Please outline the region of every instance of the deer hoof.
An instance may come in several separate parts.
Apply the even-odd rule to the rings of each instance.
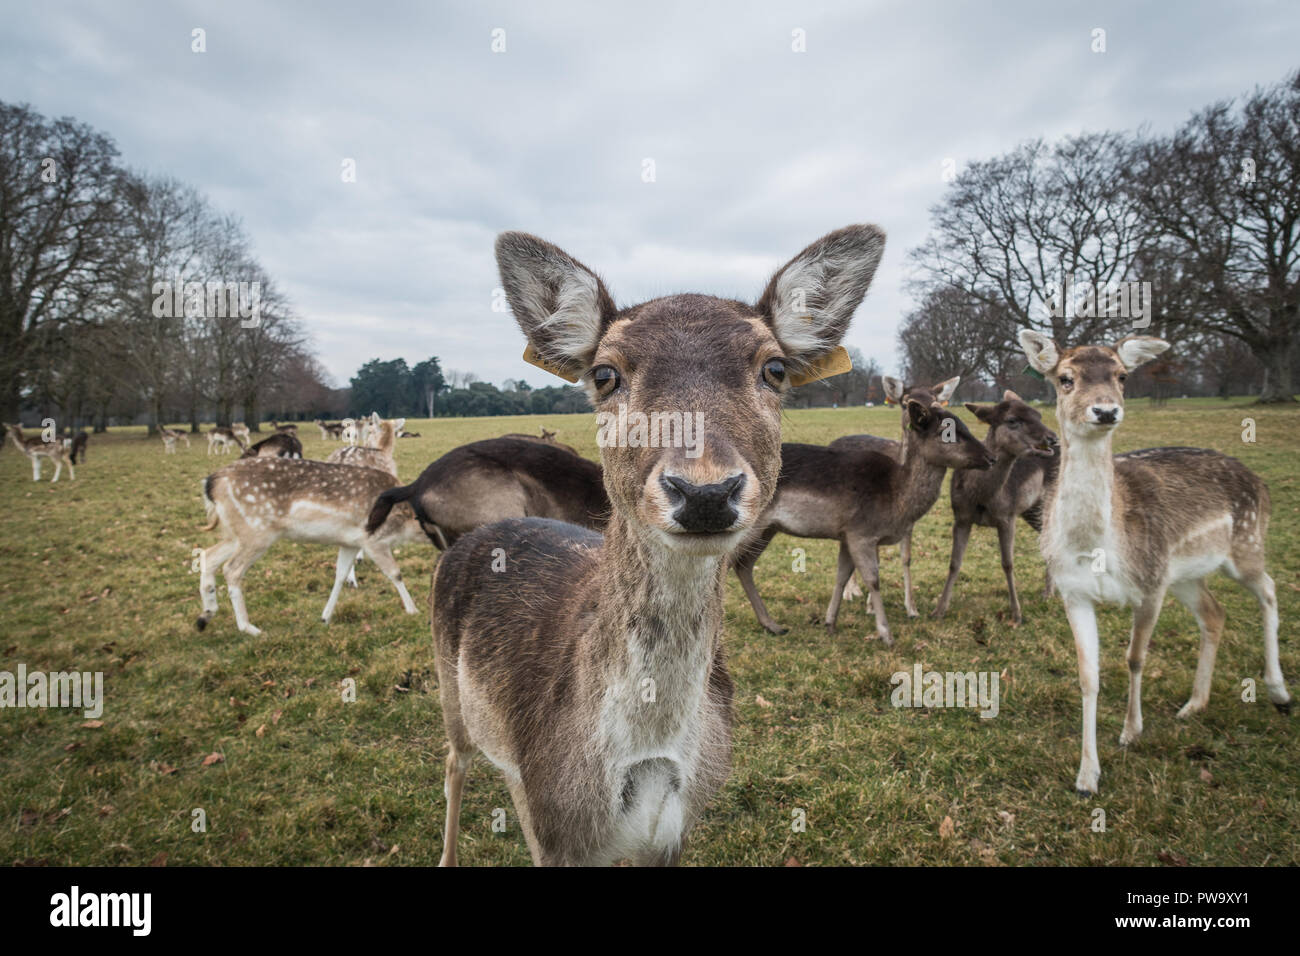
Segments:
[[[1285,715],[1290,715],[1292,710],[1292,704],[1290,700],[1279,703],[1275,702],[1274,705],[1279,713]]]
[[[197,630],[201,632],[206,628],[208,621],[206,617],[201,615],[196,620],[195,625]]]
[[[764,629],[770,633],[778,636],[786,634],[789,632],[789,628],[779,625],[774,622],[772,623],[763,625]]]

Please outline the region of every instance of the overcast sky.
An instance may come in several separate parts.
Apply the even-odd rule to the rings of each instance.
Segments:
[[[89,122],[116,139],[126,165],[186,181],[204,191],[218,208],[242,217],[259,258],[290,296],[337,385],[369,358],[441,359],[444,369],[469,370],[492,382],[521,377],[537,385],[558,381],[520,361],[523,341],[508,314],[493,311],[493,236],[503,229],[523,229],[550,239],[601,273],[620,306],[670,292],[696,291],[754,300],[775,268],[816,237],[850,222],[876,221],[889,233],[886,256],[847,341],[894,370],[896,328],[909,307],[906,251],[925,237],[929,207],[942,197],[944,159],[961,164],[1009,150],[1022,140],[1103,129],[1172,128],[1198,107],[1280,79],[1299,65],[1300,5],[1294,2],[1170,3],[664,3],[490,3],[21,2],[2,0],[0,98]],[[206,31],[206,53],[191,52],[194,28]],[[341,181],[345,158],[356,160],[356,183]],[[1092,52],[1095,28],[1105,29],[1105,53]],[[803,30],[807,52],[792,51],[794,30]],[[504,30],[505,52],[491,50],[496,29]],[[645,160],[653,160],[655,182],[643,181]]]

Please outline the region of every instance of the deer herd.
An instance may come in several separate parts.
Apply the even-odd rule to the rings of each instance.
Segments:
[[[1096,794],[1100,775],[1096,730],[1100,645],[1097,604],[1132,605],[1128,708],[1120,744],[1131,744],[1142,731],[1142,663],[1167,591],[1190,610],[1200,626],[1200,658],[1182,718],[1206,708],[1224,616],[1205,579],[1221,570],[1255,595],[1263,615],[1265,688],[1283,712],[1291,700],[1279,666],[1277,598],[1265,561],[1270,502],[1266,483],[1235,459],[1205,449],[1174,447],[1113,454],[1111,441],[1124,418],[1124,378],[1169,347],[1148,335],[1068,349],[1029,329],[1019,339],[1030,366],[1056,390],[1059,440],[1031,405],[1009,390],[994,404],[964,406],[988,432],[977,438],[948,406],[960,379],[928,384],[883,379],[886,395],[901,411],[899,437],[845,435],[826,446],[782,442],[782,400],[792,385],[813,379],[842,342],[885,249],[882,230],[861,224],[831,233],[804,249],[774,274],[756,304],[684,293],[619,308],[597,274],[555,246],[523,232],[500,235],[495,251],[506,298],[538,365],[581,383],[596,411],[625,416],[702,412],[702,439],[693,450],[654,440],[603,443],[598,465],[557,440],[553,430],[484,440],[454,448],[402,486],[394,457],[405,419],[316,420],[322,439],[342,442],[323,462],[306,458],[293,424],[250,446],[247,425],[209,430],[208,454],[242,453],[202,482],[207,527],[221,536],[199,559],[202,630],[218,611],[217,570],[222,570],[238,630],[256,637],[242,590],[248,568],[280,538],[337,547],[334,582],[321,616],[327,624],[361,554],[393,583],[406,613],[418,612],[392,552],[398,544],[428,540],[438,552],[429,601],[436,668],[446,734],[444,865],[456,864],[460,803],[472,759],[480,753],[504,775],[533,861],[539,864],[675,863],[690,831],[730,772],[733,689],[722,639],[727,572],[733,569],[763,629],[786,633],[762,603],[754,565],[777,533],[839,542],[838,569],[823,618],[828,632],[861,581],[882,647],[895,644],[881,592],[879,548],[899,544],[906,616],[917,617],[910,572],[912,528],[936,504],[949,471],[953,521],[950,569],[932,616],[948,614],[973,526],[996,528],[1012,624],[1024,620],[1012,563],[1018,518],[1038,533],[1047,593],[1058,592],[1077,648],[1083,715],[1078,792]],[[73,468],[62,447],[8,426],[10,440],[40,470],[40,458]],[[162,428],[167,454],[188,435]]]

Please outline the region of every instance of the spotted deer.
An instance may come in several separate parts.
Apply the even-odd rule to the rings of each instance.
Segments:
[[[349,445],[355,446],[359,444],[362,438],[360,427],[355,419],[347,418],[342,421],[342,428],[339,436],[341,441]]]
[[[240,422],[236,422],[230,428],[231,432],[239,439],[242,446],[247,446],[251,440],[249,427],[246,423]]]
[[[364,445],[346,445],[331,452],[326,461],[370,467],[386,472],[397,478],[397,469],[394,456],[397,436],[404,427],[406,419],[383,420],[375,413],[365,421],[366,438]]]
[[[47,458],[55,464],[55,471],[50,483],[58,482],[62,468],[66,462],[70,472],[70,478],[75,479],[75,469],[67,451],[60,440],[48,441],[41,437],[30,438],[24,437],[20,424],[8,424],[4,426],[11,442],[32,464],[33,481],[40,481],[42,460]]]
[[[208,443],[208,454],[211,455],[218,451],[222,454],[228,453],[232,445],[239,449],[241,455],[245,448],[245,443],[232,428],[216,426],[207,433]]]
[[[257,442],[244,451],[241,458],[273,457],[288,458],[300,458],[304,457],[302,444],[294,434],[287,432],[277,432]]]
[[[840,541],[837,577],[825,618],[827,632],[834,632],[844,589],[856,568],[867,587],[879,639],[888,647],[893,641],[879,588],[878,553],[880,545],[897,543],[937,501],[947,468],[989,469],[994,459],[958,418],[936,401],[927,405],[913,396],[904,401],[909,424],[896,457],[866,443],[844,443],[837,447],[797,444],[783,444],[780,478],[774,498],[737,555],[733,566],[760,624],[771,633],[782,634],[787,630],[770,617],[753,579],[754,564],[777,533]]]
[[[946,406],[961,381],[960,375],[931,386],[905,386],[902,380],[889,376],[882,376],[882,385],[888,403],[898,405],[902,411],[901,432],[905,438],[909,422],[905,402],[910,397],[927,406],[936,403]],[[867,434],[841,436],[829,444],[831,449],[847,448],[869,449],[897,457],[901,446],[900,441]],[[910,526],[900,536],[898,544],[903,573],[905,614],[913,618],[920,616],[915,604],[911,572],[912,530]],[[850,601],[862,594],[855,577],[850,577],[843,590],[843,600]]]
[[[460,800],[470,758],[479,751],[504,772],[532,858],[538,864],[675,863],[686,836],[730,771],[732,689],[720,640],[727,558],[744,539],[774,493],[780,465],[781,402],[792,375],[829,353],[840,342],[878,264],[885,237],[875,226],[851,226],[817,240],[776,273],[756,305],[685,293],[618,309],[597,275],[553,245],[523,233],[503,233],[496,245],[502,283],[516,320],[542,362],[581,381],[598,413],[703,413],[702,436],[693,456],[686,449],[617,441],[600,448],[612,511],[604,535],[547,519],[514,519],[474,530],[443,554],[435,573],[431,607],[436,662],[449,745],[445,791],[448,805],[443,865],[455,864]]]
[[[1096,713],[1099,684],[1099,637],[1095,609],[1098,602],[1134,606],[1127,658],[1130,675],[1128,708],[1119,744],[1126,747],[1142,732],[1141,683],[1146,650],[1168,590],[1193,613],[1200,627],[1200,652],[1191,697],[1177,714],[1184,719],[1207,706],[1215,658],[1226,616],[1206,585],[1206,578],[1221,570],[1254,594],[1262,610],[1264,638],[1264,680],[1269,698],[1282,712],[1289,712],[1290,698],[1279,664],[1278,609],[1274,583],[1264,565],[1271,496],[1264,481],[1235,459],[1208,449],[1177,447],[1155,448],[1113,456],[1113,434],[1125,416],[1124,385],[1128,373],[1166,351],[1168,342],[1148,336],[1129,336],[1115,345],[1062,348],[1037,331],[1022,330],[1018,339],[1031,364],[1056,390],[1062,449],[1059,475],[1044,503],[1040,550],[1061,596],[1077,649],[1082,697],[1082,757],[1075,788],[1082,794],[1096,794],[1101,773],[1096,742]]]
[[[391,475],[369,468],[301,459],[243,458],[208,476],[202,488],[209,523],[203,530],[220,529],[222,540],[203,551],[200,560],[200,592],[203,610],[195,625],[202,631],[218,610],[215,573],[222,568],[239,631],[255,636],[262,632],[249,621],[242,590],[243,574],[271,545],[281,539],[332,545],[339,547],[334,586],[321,617],[328,624],[348,572],[358,552],[364,552],[394,584],[407,614],[418,611],[406,588],[391,550],[394,545],[424,538],[410,507],[401,509],[374,535],[366,534],[365,523],[372,500],[396,482]]]
[[[941,619],[947,612],[973,526],[997,528],[1002,566],[1008,587],[1011,621],[1018,626],[1023,620],[1014,574],[1014,544],[1017,517],[1023,518],[1037,533],[1041,528],[1041,505],[1047,487],[1055,478],[1057,436],[1042,423],[1041,414],[1008,389],[998,404],[981,406],[967,402],[965,407],[990,428],[983,443],[997,460],[989,471],[958,470],[953,473],[950,491],[953,514],[952,547],[948,577],[932,617]]]
[[[191,446],[189,435],[184,430],[176,430],[170,429],[165,426],[160,426],[159,430],[159,434],[164,446],[165,454],[175,454],[178,441],[184,441],[186,447],[188,450]]]

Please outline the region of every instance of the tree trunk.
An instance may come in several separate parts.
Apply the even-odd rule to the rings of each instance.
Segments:
[[[1258,403],[1283,403],[1295,401],[1293,384],[1292,353],[1292,341],[1274,343],[1272,347],[1258,356],[1265,366],[1265,374],[1262,392]]]
[[[251,433],[256,433],[260,432],[260,416],[257,396],[255,393],[251,393],[245,397],[243,404],[244,408],[244,421]]]

